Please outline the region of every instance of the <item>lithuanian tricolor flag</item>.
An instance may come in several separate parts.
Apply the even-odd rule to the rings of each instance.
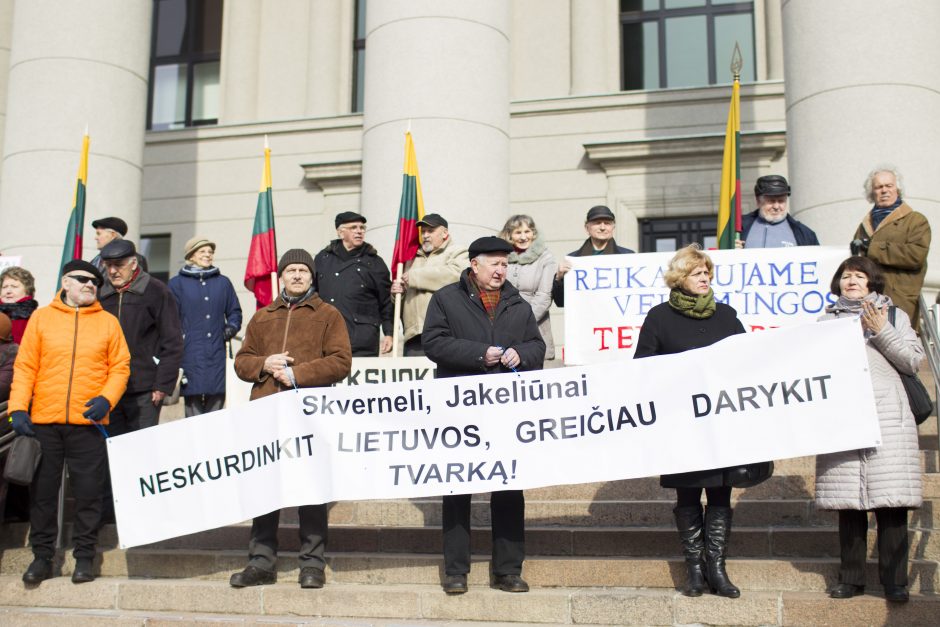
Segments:
[[[393,279],[397,278],[397,268],[399,263],[405,264],[415,258],[420,242],[417,222],[423,218],[425,214],[419,174],[412,136],[410,132],[406,132],[403,183],[399,211],[399,215],[391,266]]]
[[[60,270],[69,261],[82,258],[83,236],[86,196],[87,172],[88,165],[89,137],[86,131],[83,141],[77,180],[72,209],[67,228],[60,266]]]
[[[270,149],[265,141],[264,154],[264,169],[257,204],[244,281],[244,286],[255,294],[257,308],[265,307],[273,301],[277,282],[277,260],[270,159]]]
[[[722,249],[735,249],[735,241],[741,230],[741,209],[740,152],[740,103],[738,74],[734,75],[731,104],[728,116],[723,157],[717,227],[717,248]]]

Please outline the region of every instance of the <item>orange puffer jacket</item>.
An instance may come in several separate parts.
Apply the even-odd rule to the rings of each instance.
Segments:
[[[9,411],[28,411],[35,424],[56,423],[82,425],[93,424],[82,416],[87,401],[97,396],[104,396],[113,407],[124,394],[130,370],[130,354],[118,320],[103,309],[97,301],[86,307],[69,307],[57,296],[50,305],[39,309],[30,317],[14,367],[14,377],[9,403]],[[108,424],[107,416],[102,422]]]

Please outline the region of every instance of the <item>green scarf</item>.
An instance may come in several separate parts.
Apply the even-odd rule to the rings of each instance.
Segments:
[[[716,305],[713,290],[710,288],[706,294],[698,296],[689,295],[677,288],[673,288],[670,293],[669,300],[669,305],[678,312],[685,316],[696,319],[706,319],[712,316],[716,310]]]

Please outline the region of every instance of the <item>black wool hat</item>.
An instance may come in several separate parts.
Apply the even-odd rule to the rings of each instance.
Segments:
[[[111,241],[100,250],[100,258],[103,260],[113,260],[122,259],[136,255],[136,249],[132,241],[123,239]]]
[[[422,227],[435,228],[441,226],[448,228],[448,221],[435,212],[430,214],[426,214],[422,219],[417,222],[417,225]]]
[[[486,236],[478,239],[471,243],[468,250],[471,259],[481,254],[495,253],[508,254],[514,250],[511,244],[498,237],[492,236]]]
[[[90,263],[79,259],[75,259],[68,262],[63,266],[61,276],[64,276],[75,271],[83,271],[93,275],[96,286],[100,287],[103,283],[104,279],[97,267]]]
[[[294,264],[302,264],[307,266],[312,274],[314,271],[314,262],[310,253],[303,249],[295,249],[289,250],[283,254],[278,264],[278,276],[282,275],[287,266]]]
[[[128,229],[126,222],[120,218],[116,217],[105,217],[92,222],[92,227],[95,228],[111,229],[119,233],[122,237],[126,236]]]
[[[349,211],[343,212],[336,215],[335,220],[335,228],[339,228],[343,224],[357,222],[366,223],[367,221],[365,217],[357,213]]]
[[[600,204],[589,209],[586,216],[586,222],[602,219],[608,219],[614,221],[616,220],[615,216],[611,210],[606,206]]]
[[[786,178],[779,175],[766,175],[757,179],[754,190],[755,196],[759,196],[763,195],[774,196],[790,195],[791,191],[790,187]]]

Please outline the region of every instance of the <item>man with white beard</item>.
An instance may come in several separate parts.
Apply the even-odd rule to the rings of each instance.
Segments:
[[[819,245],[816,234],[808,227],[789,215],[788,200],[790,193],[790,187],[785,177],[778,175],[767,175],[757,179],[754,191],[758,209],[751,213],[742,216],[742,229],[740,238],[737,242],[737,248],[768,248]]]

